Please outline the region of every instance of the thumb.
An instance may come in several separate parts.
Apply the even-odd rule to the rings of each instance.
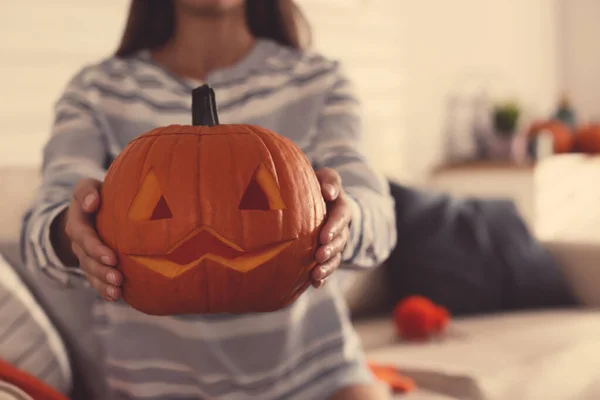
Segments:
[[[316,175],[319,181],[321,186],[322,192],[326,200],[331,201],[335,200],[338,196],[340,192],[341,188],[341,179],[338,173],[334,170],[330,168],[324,168],[316,171]]]
[[[100,181],[92,179],[83,179],[79,181],[74,190],[74,198],[84,212],[89,213],[96,212],[100,204],[100,197],[99,193],[101,185]]]

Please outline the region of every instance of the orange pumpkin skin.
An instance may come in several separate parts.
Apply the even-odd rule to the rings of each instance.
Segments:
[[[534,138],[543,131],[547,131],[552,132],[554,153],[567,153],[573,150],[575,142],[573,134],[569,126],[562,122],[557,120],[551,120],[547,121],[537,121],[531,124],[528,133],[529,138]]]
[[[576,135],[576,145],[578,150],[582,152],[592,154],[596,154],[600,153],[600,123],[586,125],[579,128]]]
[[[108,171],[101,192],[101,205],[97,218],[97,229],[102,240],[118,254],[118,268],[124,275],[123,296],[125,301],[140,312],[156,315],[268,312],[278,310],[292,303],[310,284],[310,271],[315,265],[314,257],[326,210],[319,183],[311,165],[299,148],[289,140],[266,129],[248,125],[183,126],[173,125],[150,131],[133,140],[114,161]]]

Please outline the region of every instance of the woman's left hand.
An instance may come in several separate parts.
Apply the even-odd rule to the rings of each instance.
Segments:
[[[350,231],[349,227],[351,220],[351,208],[341,184],[341,178],[335,170],[328,168],[323,168],[315,172],[320,183],[323,196],[327,204],[328,209],[326,222],[321,231],[320,236],[320,245],[316,252],[315,256],[317,264],[312,271],[312,285],[317,288],[323,286],[326,278],[334,272],[339,267],[342,257],[342,253],[348,240]]]

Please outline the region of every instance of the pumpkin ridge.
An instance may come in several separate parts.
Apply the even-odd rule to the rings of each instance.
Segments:
[[[142,172],[144,168],[146,162],[149,156],[151,147],[153,146],[156,140],[155,138],[152,143],[146,144],[147,145],[143,146],[147,148],[144,155],[141,163],[142,167],[140,172]],[[136,232],[137,237],[136,238],[138,242],[138,243],[142,241],[141,238],[139,231]],[[145,144],[143,143],[138,143],[136,147],[140,147]],[[135,154],[139,154],[140,152],[139,148],[133,153]],[[115,244],[118,249],[119,245],[119,244],[116,240]],[[115,227],[118,227],[118,221],[115,222]],[[117,229],[113,229],[113,230],[116,236]],[[116,212],[113,218],[117,218]],[[115,202],[117,197],[115,196],[114,195]],[[129,208],[131,205],[130,203]],[[139,186],[138,189],[139,191]]]
[[[182,141],[182,137],[180,136],[174,142],[172,145],[171,151],[168,151],[169,157],[169,171],[168,176],[170,180],[176,174],[173,174],[173,170],[175,163],[173,163],[174,154],[177,149],[178,145],[180,145]],[[166,235],[165,239],[169,244],[171,240],[171,235],[172,233],[170,229],[166,229]],[[175,209],[169,208],[174,219],[176,216]],[[162,192],[162,196],[166,196],[166,192]]]
[[[316,240],[318,246],[320,242],[320,232],[323,224],[324,218],[319,225],[318,221],[319,211],[322,210],[324,216],[326,213],[326,208],[322,206],[322,203],[315,197],[313,192],[310,197],[312,202],[312,221],[311,228],[314,229],[318,228],[318,232]],[[308,168],[313,170],[312,166],[302,151],[298,147],[294,145],[290,142],[285,144],[292,153],[296,154],[297,158],[305,164],[307,168],[303,169],[304,173],[304,181],[305,185],[309,188],[312,186],[310,177],[308,174]],[[317,263],[315,261],[306,271],[311,271],[315,267]],[[321,195],[320,186],[319,188],[319,195]],[[301,279],[302,275],[301,273],[298,279]],[[317,204],[321,203],[321,205]]]
[[[122,161],[124,157],[134,146],[132,146],[125,151],[120,154],[113,162],[111,167],[115,166],[113,170],[109,167],[109,171],[107,171],[107,176],[110,172],[111,176],[116,176],[122,165]],[[119,248],[117,237],[117,230],[114,228],[110,230],[112,234],[112,243],[110,247],[116,247],[112,250],[118,254]],[[110,223],[113,227],[118,225],[117,217],[116,213],[112,212],[112,218],[110,218]],[[112,202],[111,207],[114,211],[116,208],[117,196],[112,196]],[[103,239],[104,242],[107,239]],[[117,260],[117,266],[119,261]]]
[[[176,136],[185,135],[198,136],[221,135],[245,135],[249,133],[245,132],[222,132],[210,133],[210,130],[219,130],[217,128],[221,128],[221,126],[210,127],[202,126],[192,127],[199,130],[196,132],[190,130],[181,132],[160,132],[157,127],[157,132],[151,131],[140,135],[133,139],[129,142],[130,144],[141,140],[146,138],[166,136]],[[229,124],[229,126],[236,126],[241,127],[248,126],[245,124]],[[170,125],[173,126],[181,126],[183,130],[187,128],[182,125]]]
[[[227,149],[230,155],[231,160],[232,168],[234,172],[232,179],[239,180],[239,173],[236,167],[236,163],[237,161],[235,157],[234,149],[231,142],[231,138],[229,136],[225,136],[225,140],[227,144]],[[241,230],[238,240],[244,241],[246,234],[245,219],[242,214],[239,219],[241,228]],[[239,186],[236,181],[237,184],[233,185],[236,191],[235,196],[236,199],[239,198]],[[239,293],[244,291],[242,290],[237,290],[235,297],[239,296]],[[232,302],[232,299],[229,300]],[[240,241],[237,242],[240,243]]]
[[[271,152],[270,148],[263,137],[248,126],[245,126],[246,130],[255,137],[262,143],[269,155],[273,170],[275,173],[275,178],[279,187],[281,187],[279,174],[276,167],[274,158]],[[273,287],[277,287],[277,283],[278,277],[282,268],[280,260],[277,260],[277,266],[271,278],[272,284]],[[285,230],[285,222],[283,216],[283,210],[278,210],[279,218],[281,225],[281,232],[280,243],[283,239],[283,237]]]
[[[312,222],[311,227],[317,227],[317,215],[316,202],[312,193],[310,197],[312,202]],[[306,270],[300,270],[296,279],[296,287],[298,284],[298,282],[301,282],[304,274],[308,272],[310,274],[310,272],[316,265],[316,260]],[[305,187],[310,187],[310,179],[306,170],[303,174],[304,179],[303,182]],[[298,152],[294,146],[292,146],[288,143],[284,142],[284,146],[287,147],[287,150],[290,150],[298,156]],[[303,152],[300,158],[305,160]],[[320,235],[320,231],[317,236],[318,238]],[[317,243],[321,242],[318,239]],[[310,281],[310,275],[308,280]],[[292,297],[295,295],[293,293]],[[312,169],[312,166],[309,167]]]
[[[277,186],[280,186],[280,178],[277,164],[269,146],[261,135],[257,134],[250,126],[247,125],[244,127],[247,132],[261,144],[263,150],[268,156],[268,162],[273,172],[272,175],[276,182]],[[270,278],[271,285],[274,289],[279,287],[276,284],[280,271],[280,261],[277,259]],[[283,240],[284,229],[285,229],[283,214],[283,210],[271,211],[272,212],[277,212],[278,218],[277,220],[280,227],[281,235],[278,240],[281,244]],[[266,167],[266,160],[261,160],[261,163]],[[256,307],[255,303],[261,299],[257,298],[254,302],[253,307]],[[251,179],[254,178],[252,174]],[[266,280],[262,282],[267,282]]]
[[[158,140],[158,136],[157,136],[153,138],[153,140],[145,154],[142,164],[142,174],[147,168],[148,160],[150,155],[152,151]],[[138,241],[141,243],[145,243],[142,246],[146,243],[142,239],[140,230],[136,230],[137,235],[138,237]],[[138,189],[139,191],[139,186]]]
[[[110,165],[108,167],[102,185],[100,192],[101,198],[100,207],[98,211],[98,215],[108,212],[107,209],[115,209],[116,196],[112,196],[112,204],[108,205],[108,201],[106,201],[106,196],[104,196],[106,186],[110,187],[111,180],[118,172],[123,160],[125,159],[125,155],[131,152],[132,146],[127,148],[117,155]],[[112,240],[105,236],[101,238],[102,242],[114,251],[118,252],[116,229],[110,229]],[[112,218],[110,218],[108,224],[112,227],[117,225],[116,216],[113,212],[112,214]],[[98,223],[96,223],[96,229],[98,229]],[[111,240],[110,244],[107,242]]]
[[[200,151],[202,144],[203,140],[201,135],[197,135],[196,154],[196,168],[194,176],[194,181],[197,185],[196,189],[194,192],[195,199],[194,200],[194,204],[200,204],[201,195],[200,192],[200,188],[202,187],[201,176],[200,172],[201,168],[200,164],[201,162]],[[198,211],[196,211],[196,217],[194,222],[194,226],[200,225],[202,217]]]
[[[202,135],[196,135],[197,139],[196,154],[196,168],[194,181],[197,186],[195,192],[195,200],[194,204],[200,204],[201,198],[201,189],[203,186],[202,173],[201,175],[202,165],[202,155],[201,157],[202,150],[205,140]],[[210,306],[210,282],[204,285],[204,307],[209,313],[213,311]],[[196,210],[196,219],[193,226],[197,226],[205,223],[204,216],[200,210]],[[205,264],[198,267],[206,270]]]
[[[265,141],[263,137],[251,129],[248,125],[244,125],[249,134],[253,135],[255,137],[261,142],[268,153],[269,154],[272,168],[275,173],[275,178],[277,182],[278,186],[279,184],[280,186],[279,177],[277,173],[278,172],[272,155],[269,147]]]

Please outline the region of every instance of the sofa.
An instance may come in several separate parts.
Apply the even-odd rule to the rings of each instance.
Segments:
[[[347,299],[356,329],[372,362],[397,366],[401,372],[415,380],[417,387],[414,391],[396,397],[408,400],[462,399],[466,400],[543,399],[600,399],[600,313],[596,310],[600,305],[600,245],[580,243],[554,242],[543,244],[562,267],[570,287],[582,306],[473,314],[453,318],[446,332],[432,341],[410,342],[397,338],[390,314],[396,300],[389,284],[389,264],[367,272],[352,273],[352,280],[347,287]],[[97,348],[92,334],[86,327],[91,319],[86,307],[96,299],[94,293],[87,291],[66,291],[53,284],[42,273],[22,269],[18,247],[20,219],[39,181],[37,167],[0,167],[0,252],[21,275],[62,336],[73,370],[73,399],[102,399],[102,388],[95,375]]]

